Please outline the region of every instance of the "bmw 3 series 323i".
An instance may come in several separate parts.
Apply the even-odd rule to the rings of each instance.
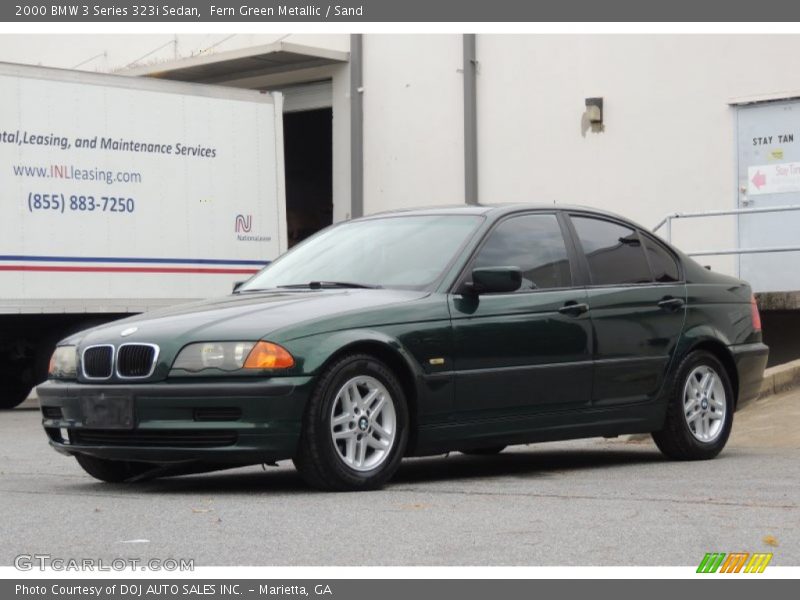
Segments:
[[[378,215],[331,226],[289,251],[225,297],[163,309],[84,331],[61,341],[52,357],[49,380],[38,387],[45,432],[56,451],[73,456],[91,476],[110,482],[292,459],[306,481],[317,488],[339,490],[375,489],[391,479],[403,457],[456,451],[490,454],[513,444],[648,432],[666,457],[680,460],[711,459],[724,448],[737,410],[757,394],[769,351],[762,341],[759,313],[748,283],[708,270],[634,223],[613,215],[579,207],[507,205],[416,210]]]

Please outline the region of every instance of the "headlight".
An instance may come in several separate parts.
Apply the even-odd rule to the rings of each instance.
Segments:
[[[243,368],[250,369],[279,369],[288,368],[294,365],[294,359],[286,350],[279,345],[267,342],[206,342],[189,344],[182,349],[171,368],[192,372],[196,372],[208,369],[216,369],[224,371],[235,371]]]
[[[53,378],[62,379],[74,379],[77,375],[77,353],[76,346],[72,345],[65,345],[56,348],[50,360],[49,367],[49,376]]]

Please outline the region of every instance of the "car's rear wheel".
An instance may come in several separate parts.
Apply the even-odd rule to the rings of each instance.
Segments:
[[[84,471],[96,479],[109,483],[121,483],[145,473],[150,470],[155,469],[154,465],[146,463],[126,461],[118,461],[98,458],[92,456],[79,454],[75,456],[77,461]]]
[[[467,455],[486,456],[495,455],[500,453],[507,447],[504,445],[499,445],[497,446],[461,450],[461,453]]]
[[[652,435],[657,446],[667,457],[678,460],[700,460],[713,458],[723,449],[731,432],[735,401],[733,390],[727,371],[717,357],[707,351],[695,351],[686,356],[678,367],[676,379],[668,393],[668,403],[664,427]]]
[[[352,354],[335,361],[321,375],[307,405],[298,453],[293,460],[304,479],[313,487],[329,490],[363,490],[380,488],[395,473],[405,452],[408,435],[408,413],[407,402],[402,387],[395,374],[382,362],[371,356],[363,354]]]

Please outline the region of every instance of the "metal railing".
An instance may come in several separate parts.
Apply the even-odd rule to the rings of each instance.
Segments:
[[[719,210],[685,213],[677,212],[669,214],[656,225],[652,231],[656,232],[666,225],[666,238],[667,242],[672,242],[672,221],[678,219],[712,217],[748,214],[800,211],[800,205],[789,205],[789,206]],[[756,248],[738,248],[718,250],[686,252],[690,256],[705,256],[730,255],[787,252],[800,251],[800,245],[796,246],[787,246]]]

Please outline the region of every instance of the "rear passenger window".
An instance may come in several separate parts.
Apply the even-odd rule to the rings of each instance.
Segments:
[[[571,218],[578,235],[589,265],[592,285],[607,285],[645,283],[651,281],[651,273],[637,232],[631,228],[609,221],[587,217],[572,216]]]
[[[658,243],[642,235],[645,242],[648,257],[655,281],[660,282],[675,282],[680,280],[680,274],[678,264],[672,255]]]
[[[484,267],[511,266],[519,267],[522,272],[523,282],[519,291],[529,291],[533,289],[567,287],[571,285],[571,272],[565,242],[556,216],[551,214],[531,214],[509,218],[498,225],[492,232],[476,258],[473,268]]]

